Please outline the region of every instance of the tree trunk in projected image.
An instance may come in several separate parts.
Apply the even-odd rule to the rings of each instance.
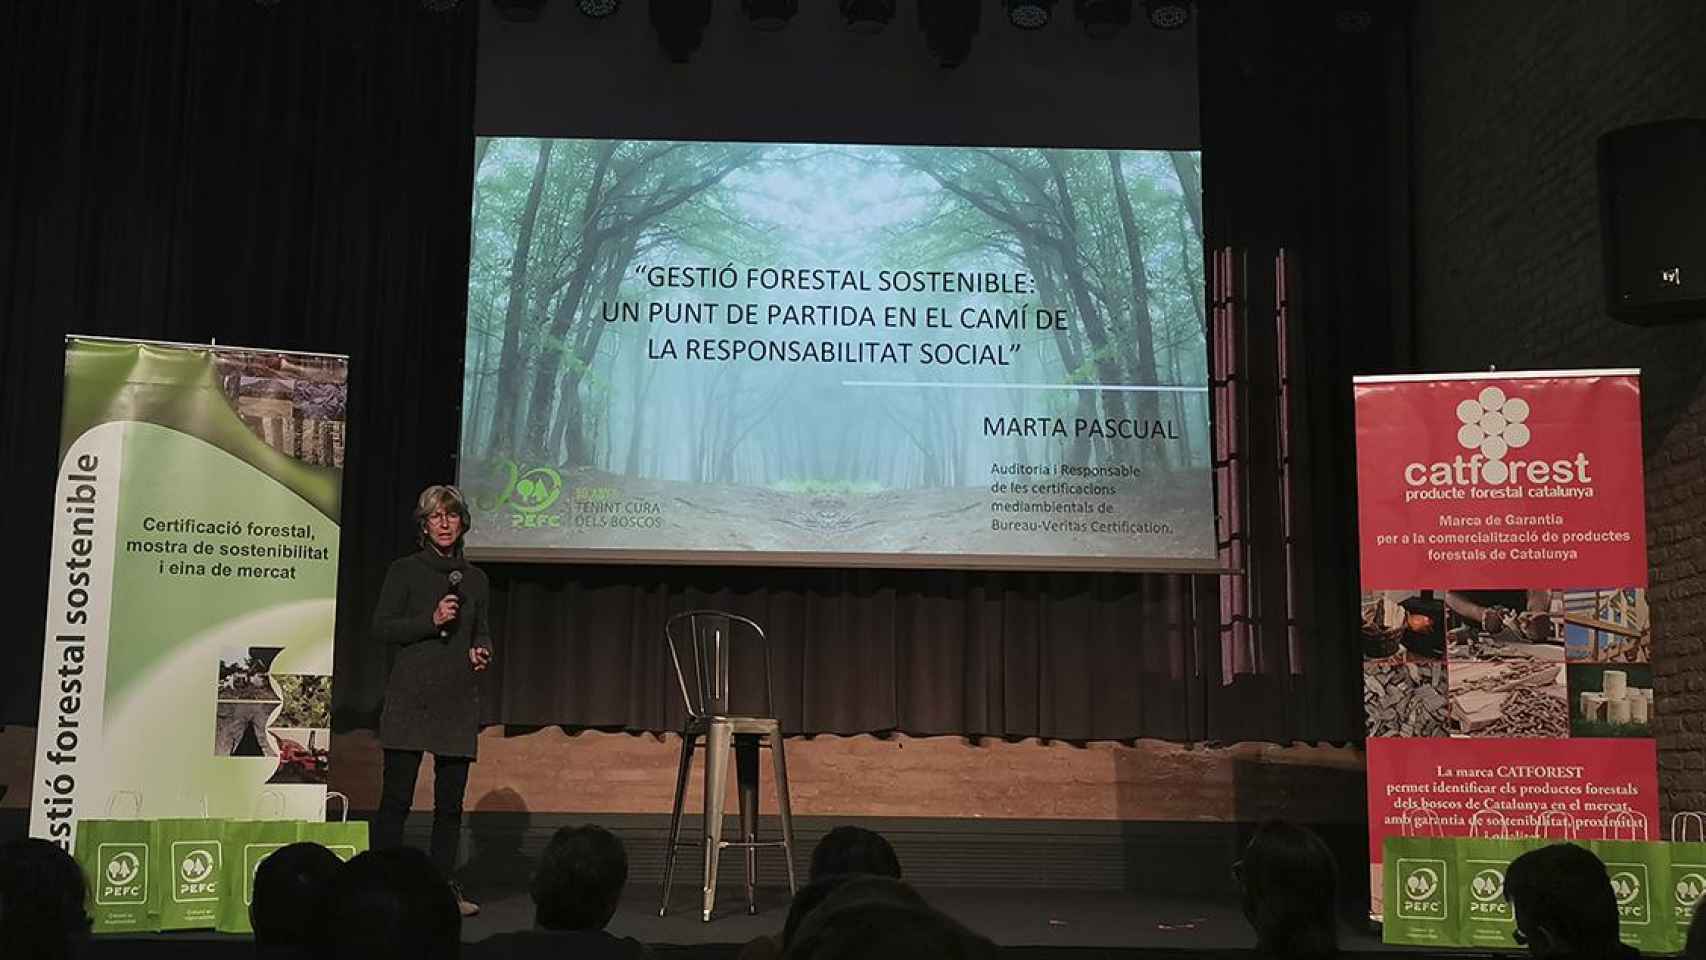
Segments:
[[[1188,152],[1170,151],[1169,156],[1183,194],[1183,206],[1189,217],[1197,243],[1200,247],[1203,237],[1201,187],[1201,181],[1197,158]]]
[[[1114,151],[1106,151],[1106,156],[1118,211],[1128,266],[1131,289],[1131,313],[1136,351],[1134,373],[1137,384],[1147,386],[1157,385],[1154,340],[1154,326],[1149,304],[1149,282],[1143,256],[1142,242],[1118,156]],[[1139,393],[1136,399],[1137,415],[1147,420],[1159,418],[1159,406],[1155,392]],[[1157,453],[1164,469],[1168,466],[1165,446],[1160,446]]]
[[[1040,300],[1047,309],[1060,309],[1064,304],[1053,269],[1031,242],[1021,240],[1024,259],[1027,269],[1036,281]],[[1066,380],[1074,382],[1083,374],[1084,359],[1074,328],[1062,325],[1052,328],[1053,339],[1062,362]],[[1077,389],[1071,393],[1077,418],[1090,419],[1096,416],[1094,393]],[[1080,464],[1088,463],[1089,438],[1076,433],[1069,449],[1070,462]],[[1027,462],[1021,457],[1019,462]]]
[[[1073,200],[1061,160],[1052,150],[1025,151],[1021,154],[1040,159],[1040,168],[1020,162],[1018,152],[964,151],[957,155],[970,155],[987,162],[949,167],[947,160],[917,151],[898,151],[899,162],[927,176],[987,218],[1021,244],[1036,249],[1060,271],[1060,281],[1088,347],[1088,358],[1100,383],[1117,384],[1124,382],[1121,364],[1086,276]],[[1112,392],[1101,399],[1108,416],[1125,417],[1124,397]],[[1081,392],[1093,401],[1094,393]]]
[[[1058,200],[1061,225],[1064,231],[1055,251],[1062,265],[1081,326],[1089,343],[1100,384],[1120,384],[1124,380],[1117,350],[1109,337],[1105,322],[1092,297],[1084,270],[1084,260],[1074,203],[1066,181],[1064,168],[1059,151],[1043,151]],[[1123,394],[1115,392],[1102,395],[1101,402],[1104,410],[1111,417],[1122,418],[1126,416]]]
[[[503,453],[513,449],[513,434],[522,379],[520,339],[528,298],[528,267],[539,207],[547,176],[554,141],[544,139],[539,142],[539,150],[526,202],[519,219],[517,237],[512,257],[498,375],[497,395],[488,452]]]
[[[712,162],[694,164],[692,154],[682,152],[686,144],[651,145],[629,165],[614,164],[615,153],[624,142],[613,141],[603,145],[605,153],[588,194],[573,267],[543,338],[532,388],[525,435],[542,448],[551,437],[550,422],[553,395],[561,395],[563,464],[570,466],[591,464],[591,453],[586,442],[578,387],[593,361],[606,324],[597,318],[581,323],[581,305],[595,266],[611,242],[627,244],[630,252],[646,227],[712,188],[757,155],[760,147],[734,147],[719,152]],[[612,172],[616,178],[606,189],[604,182]]]
[[[556,415],[549,428],[546,449],[550,460],[562,456],[562,462],[574,465],[588,465],[594,462],[596,451],[586,447],[583,414],[584,407],[580,395],[581,386],[596,357],[597,350],[607,324],[596,316],[580,322],[570,354],[573,359],[568,370],[563,376],[556,407]],[[628,234],[618,241],[618,246],[603,266],[599,284],[602,299],[608,301],[615,298],[625,274],[633,261],[639,238],[637,234]]]

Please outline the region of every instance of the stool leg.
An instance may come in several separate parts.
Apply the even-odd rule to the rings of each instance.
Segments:
[[[697,737],[694,733],[684,731],[678,769],[678,775],[666,848],[666,856],[659,914],[660,918],[666,915],[669,903],[680,837],[685,797],[690,776],[692,757]]]
[[[758,737],[749,733],[735,736],[735,756],[740,808],[740,821],[742,840],[749,845],[744,848],[745,886],[748,915],[757,914],[755,890],[757,866],[757,850],[752,844],[757,843],[757,828],[759,804]]]
[[[728,725],[712,722],[706,736],[704,823],[704,858],[702,920],[709,923],[714,908],[723,819],[732,731]]]
[[[777,808],[780,821],[790,892],[797,893],[797,887],[793,854],[794,835],[791,820],[790,793],[786,770],[782,733],[780,729],[768,735],[773,760],[777,798]]]

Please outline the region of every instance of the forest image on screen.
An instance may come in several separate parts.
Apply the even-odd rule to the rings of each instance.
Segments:
[[[476,511],[470,553],[496,559],[1212,569],[1215,552],[1199,153],[1171,151],[479,138],[476,157],[459,474]]]

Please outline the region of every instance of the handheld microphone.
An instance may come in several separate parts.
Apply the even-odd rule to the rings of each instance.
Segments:
[[[451,570],[448,575],[448,585],[447,594],[461,601],[460,587],[463,576],[462,570]],[[439,637],[445,637],[449,635],[449,622],[440,627]]]

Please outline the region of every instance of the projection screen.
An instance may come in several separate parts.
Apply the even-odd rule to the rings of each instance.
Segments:
[[[491,138],[481,140],[476,161],[459,474],[476,507],[469,553],[480,559],[1155,570],[1215,568],[1199,154],[1181,151]]]

